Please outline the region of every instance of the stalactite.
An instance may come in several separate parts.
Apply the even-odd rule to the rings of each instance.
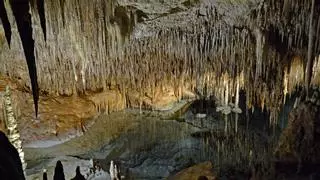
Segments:
[[[318,17],[316,34],[315,33],[316,37],[315,48],[314,52],[316,53],[320,53],[320,36],[319,38],[320,30],[320,17]]]
[[[239,107],[239,101],[240,85],[240,77],[237,77],[236,80],[236,89],[235,102],[235,106],[232,111],[236,113],[242,113],[242,111]]]
[[[284,85],[283,93],[284,95],[283,104],[285,104],[286,96],[288,92],[288,70],[286,67],[284,70],[283,87]]]
[[[37,10],[38,12],[39,17],[40,21],[40,24],[42,29],[44,40],[46,41],[47,36],[46,33],[46,19],[45,15],[44,0],[30,0],[31,8],[31,9],[35,11]]]
[[[25,175],[26,175],[26,171],[27,164],[24,158],[24,153],[22,147],[22,142],[20,138],[20,133],[19,133],[17,121],[15,115],[13,111],[12,101],[10,88],[7,85],[5,92],[4,98],[4,102],[5,116],[4,114],[5,119],[5,123],[8,130],[8,138],[9,140],[17,150],[19,154],[21,161],[23,170]]]
[[[262,65],[264,53],[265,39],[264,35],[263,34],[260,29],[256,29],[255,31],[256,39],[256,67],[255,78],[259,78],[261,76],[262,70]]]
[[[313,74],[311,82],[312,85],[316,86],[316,85],[320,84],[320,56],[319,54],[315,61],[313,67],[313,71],[312,75]]]
[[[201,96],[205,97],[215,94],[222,107],[229,107],[231,97],[238,99],[240,89],[245,90],[247,95],[247,104],[250,108],[255,104],[259,104],[270,112],[283,103],[282,95],[293,92],[293,86],[300,83],[292,83],[290,61],[284,58],[297,49],[301,49],[301,56],[305,56],[303,50],[306,45],[305,39],[308,31],[306,16],[310,8],[299,8],[301,2],[294,0],[291,5],[288,1],[266,1],[254,9],[256,16],[250,14],[249,19],[239,22],[244,26],[238,27],[238,23],[225,22],[225,17],[213,6],[207,9],[208,17],[198,17],[197,22],[188,24],[185,28],[178,25],[162,27],[154,21],[147,21],[143,23],[135,24],[136,15],[128,7],[118,5],[113,1],[107,1],[97,0],[93,3],[82,0],[48,0],[43,4],[46,10],[47,40],[46,44],[42,39],[36,39],[37,64],[39,68],[39,85],[41,89],[46,89],[49,93],[69,95],[90,91],[94,91],[120,88],[120,93],[125,93],[125,88],[139,91],[139,105],[143,106],[143,95],[156,87],[170,86],[175,88],[176,96],[181,99],[182,84],[189,83]],[[14,68],[13,70],[6,61],[6,66],[0,68],[1,72],[10,72],[10,77],[15,77]],[[129,21],[128,27],[123,27],[116,14]],[[289,12],[298,17],[291,20],[281,17]],[[140,27],[148,27],[150,35],[145,35],[146,31],[137,32]],[[39,26],[41,22],[38,18],[33,18],[34,26]],[[317,51],[318,38],[314,38],[314,51]],[[105,108],[106,104],[96,105],[99,110]],[[314,25],[314,31],[319,31],[319,23]],[[269,17],[262,17],[269,12],[273,15]],[[130,31],[136,25],[131,37],[129,37]],[[228,74],[227,83],[222,77]],[[286,66],[288,71],[283,71]],[[239,103],[236,99],[235,106]],[[293,81],[301,81],[297,79]]]
[[[39,95],[38,84],[37,71],[34,52],[34,41],[32,35],[32,31],[31,16],[29,13],[29,9],[30,9],[28,0],[22,0],[18,2],[13,0],[9,0],[13,14],[15,18],[18,30],[22,44],[24,52],[28,67],[29,75],[31,82],[31,86],[33,95],[35,112],[36,116],[38,115],[38,105]]]
[[[313,61],[314,59],[313,53],[314,37],[314,17],[314,8],[315,0],[312,0],[311,12],[310,13],[309,24],[308,41],[308,46],[307,59],[307,63],[305,73],[305,88],[308,94],[309,91],[308,91],[311,80],[312,72]]]
[[[10,48],[11,40],[11,36],[12,32],[11,29],[11,25],[9,21],[7,13],[5,7],[5,3],[4,5],[5,1],[4,0],[0,0],[0,18],[3,25],[4,31],[5,31],[5,35],[7,42]]]
[[[228,106],[229,100],[229,90],[228,77],[225,77],[224,81],[225,91],[225,98],[224,105],[227,106]]]

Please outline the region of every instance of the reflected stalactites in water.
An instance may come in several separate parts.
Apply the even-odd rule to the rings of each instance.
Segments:
[[[227,135],[228,131],[228,116],[226,115],[224,115],[225,127],[224,131]]]
[[[253,129],[244,131],[245,130],[240,128],[237,130],[236,128],[234,132],[231,131],[225,134],[221,133],[214,134],[212,137],[214,139],[213,144],[216,148],[217,152],[215,154],[215,163],[217,168],[217,172],[222,176],[231,173],[231,176],[240,173],[250,173],[252,169],[255,165],[259,164],[263,165],[263,168],[268,168],[272,167],[270,157],[272,157],[273,148],[274,144],[268,141],[265,137],[260,134],[256,134],[251,131]],[[268,169],[265,173],[269,175],[274,170]]]
[[[238,131],[238,127],[239,115],[237,112],[235,115],[235,130],[236,134]]]

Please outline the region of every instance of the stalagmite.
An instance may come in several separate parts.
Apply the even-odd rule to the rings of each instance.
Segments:
[[[9,140],[17,150],[19,154],[21,161],[23,170],[25,175],[26,172],[25,172],[27,165],[24,158],[24,153],[22,147],[22,142],[20,138],[20,133],[19,133],[17,121],[14,114],[13,110],[11,94],[10,88],[7,85],[5,92],[5,97],[4,101],[5,113],[4,118],[5,116],[5,123],[8,130],[8,138]]]
[[[119,170],[116,164],[112,161],[110,163],[110,170],[109,168],[110,176],[111,180],[120,180],[121,178],[119,172]]]
[[[47,170],[45,169],[43,169],[43,176],[42,180],[48,180],[47,174]]]

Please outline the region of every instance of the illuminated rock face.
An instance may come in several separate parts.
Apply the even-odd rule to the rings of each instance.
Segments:
[[[296,85],[319,84],[319,62],[313,59],[319,56],[320,48],[320,27],[319,4],[312,1],[288,0],[272,0],[268,1],[256,0],[231,1],[219,0],[172,0],[168,1],[148,0],[97,0],[93,2],[82,0],[49,0],[45,2],[47,31],[47,43],[43,38],[36,6],[32,9],[36,56],[40,88],[43,93],[66,95],[82,94],[89,91],[98,92],[107,90],[116,86],[124,97],[131,95],[131,90],[137,91],[141,99],[147,91],[153,91],[164,86],[172,86],[179,101],[187,83],[190,90],[201,96],[215,95],[222,102],[226,104],[231,103],[232,96],[236,98],[238,89],[246,90],[247,105],[259,104],[271,111],[271,116],[273,120],[284,100],[284,95],[290,93]],[[29,86],[27,73],[20,41],[17,32],[13,29],[11,51],[5,43],[1,43],[0,58],[4,60],[0,67],[0,73],[18,80],[20,84]],[[291,68],[291,64],[302,67],[296,73]],[[9,10],[10,23],[14,20]],[[240,112],[239,108],[234,108],[234,112]],[[308,62],[306,70],[302,65]],[[301,58],[299,63],[294,59]],[[3,38],[0,33],[0,43]],[[288,79],[295,77],[293,81]]]

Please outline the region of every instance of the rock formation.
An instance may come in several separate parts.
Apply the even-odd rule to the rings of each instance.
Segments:
[[[4,104],[5,114],[5,125],[6,127],[9,140],[17,150],[19,154],[20,159],[22,164],[23,171],[25,171],[27,166],[27,164],[24,159],[24,153],[22,147],[22,142],[20,136],[18,125],[18,123],[15,117],[15,116],[12,103],[11,94],[10,88],[8,86],[6,87]]]
[[[77,166],[76,171],[76,175],[73,179],[72,177],[72,180],[85,180],[85,177],[81,174],[80,169],[80,168],[81,167]]]
[[[9,141],[9,140],[6,136],[1,130],[0,132],[0,160],[1,158],[0,165],[0,173],[1,179],[6,180],[16,179],[17,180],[23,180],[25,179],[24,174],[24,172],[22,168],[22,164],[20,159],[18,151],[15,148]]]
[[[45,180],[48,180],[46,169],[44,169],[43,172],[43,178],[41,179]]]
[[[179,101],[185,88],[194,92],[203,97],[215,95],[222,104],[229,104],[237,97],[238,89],[245,90],[248,107],[258,104],[270,112],[270,122],[275,123],[286,94],[290,94],[296,85],[304,85],[307,91],[311,85],[319,85],[320,21],[320,4],[314,0],[245,0],[241,1],[225,0],[172,0],[168,1],[144,0],[97,0],[90,2],[83,0],[49,0],[41,4],[39,0],[31,6],[32,33],[35,39],[35,54],[37,73],[34,72],[34,67],[28,66],[34,80],[37,74],[40,93],[52,95],[79,95],[91,92],[100,92],[112,89],[119,90],[124,97],[130,96],[132,91],[137,91],[141,107],[145,92],[151,92],[151,98],[155,97],[155,89],[167,86],[173,87]],[[1,16],[4,28],[11,24],[11,32],[6,27],[4,32],[0,32],[0,39],[8,39],[10,46],[2,40],[0,58],[3,62],[0,67],[0,73],[14,79],[29,92],[31,88],[35,92],[36,85],[30,86],[26,66],[21,62],[24,58],[22,51],[23,42],[19,42],[20,22],[16,10],[10,11],[9,3],[2,3],[0,8],[5,9],[7,14]],[[292,67],[299,67],[293,76],[289,76]],[[28,62],[32,62],[32,56],[26,54],[29,58]],[[38,95],[34,94],[35,102]],[[189,87],[183,87],[187,83]]]
[[[300,171],[303,165],[317,164],[319,162],[320,150],[320,143],[319,139],[320,135],[320,98],[318,89],[311,89],[310,94],[307,98],[300,103],[289,115],[289,119],[288,126],[282,133],[277,147],[275,153],[279,160],[286,162],[294,162],[297,166],[297,171]]]
[[[205,162],[198,164],[181,171],[174,175],[168,178],[168,180],[185,180],[192,179],[197,180],[195,179],[202,180],[214,180],[216,179],[216,175],[212,172],[213,168],[213,166],[211,162]]]
[[[110,163],[110,167],[109,171],[111,179],[112,180],[120,180],[119,176],[119,172],[117,168],[117,166],[112,160]]]
[[[60,160],[58,160],[56,164],[56,166],[54,172],[53,180],[65,180],[64,171],[63,166]]]

